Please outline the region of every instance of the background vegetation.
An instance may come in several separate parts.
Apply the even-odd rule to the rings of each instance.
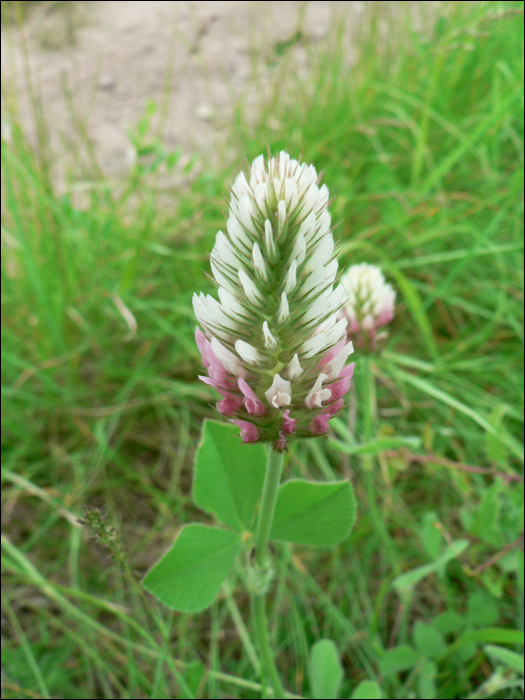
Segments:
[[[177,152],[168,154],[156,134],[153,107],[130,136],[138,155],[126,181],[109,183],[98,171],[79,135],[77,179],[61,194],[54,185],[48,126],[35,98],[36,145],[19,126],[16,101],[5,101],[12,130],[2,148],[3,535],[3,697],[183,698],[260,697],[257,656],[252,647],[247,599],[240,578],[225,589],[210,611],[198,617],[171,613],[144,595],[137,583],[186,521],[206,518],[191,506],[192,460],[203,417],[213,415],[214,395],[196,379],[200,363],[193,339],[192,293],[211,289],[203,274],[216,231],[224,226],[227,188],[242,165],[262,151],[284,149],[323,170],[331,192],[343,266],[364,261],[378,263],[399,292],[396,314],[383,354],[372,359],[378,414],[374,432],[366,434],[361,416],[365,388],[357,365],[349,420],[334,420],[333,436],[289,450],[285,474],[352,478],[358,498],[358,518],[351,537],[333,551],[280,547],[273,613],[273,635],[285,684],[296,695],[310,695],[308,651],[323,636],[336,641],[345,674],[340,697],[349,697],[360,680],[379,680],[387,698],[515,698],[523,696],[523,417],[523,39],[522,2],[460,2],[444,3],[431,27],[416,33],[403,3],[396,32],[381,34],[381,3],[375,3],[359,41],[359,61],[348,68],[342,21],[334,24],[332,41],[305,80],[290,70],[299,34],[275,48],[276,78],[256,120],[248,120],[241,102],[230,134],[235,157],[214,171],[198,156],[183,169]],[[95,523],[101,548],[76,521],[87,505],[108,514],[105,526]],[[159,178],[176,170],[185,176],[185,185],[159,191]],[[359,453],[363,439],[368,445],[366,460]]]

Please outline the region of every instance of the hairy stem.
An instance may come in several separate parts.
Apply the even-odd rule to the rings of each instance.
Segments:
[[[268,454],[268,462],[254,542],[255,549],[254,556],[255,565],[260,571],[264,579],[270,580],[272,566],[271,557],[268,546],[282,470],[283,460],[283,454],[276,452],[270,446]],[[285,691],[278,672],[274,662],[274,654],[271,648],[267,623],[265,593],[264,586],[263,591],[252,593],[252,600],[256,631],[264,672],[274,691],[274,698],[285,698]]]

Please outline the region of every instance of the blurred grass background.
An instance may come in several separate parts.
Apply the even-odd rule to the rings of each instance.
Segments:
[[[11,131],[2,142],[2,271],[3,697],[183,698],[259,697],[257,663],[251,650],[248,602],[240,580],[231,582],[209,612],[196,617],[171,613],[144,597],[136,583],[186,521],[205,518],[190,504],[192,458],[203,417],[212,415],[213,394],[196,379],[200,363],[193,338],[192,292],[212,291],[203,274],[216,231],[224,226],[227,188],[243,164],[263,151],[284,149],[324,170],[340,241],[342,267],[364,261],[379,264],[398,291],[398,306],[384,353],[372,360],[378,411],[372,470],[364,473],[356,445],[363,437],[361,410],[364,391],[358,354],[349,429],[344,421],[333,420],[335,437],[293,447],[287,458],[287,476],[352,477],[360,506],[353,535],[333,552],[280,547],[272,625],[285,685],[297,695],[308,694],[308,649],[322,636],[336,640],[345,670],[344,698],[362,679],[380,680],[386,698],[523,698],[518,670],[486,645],[501,645],[522,654],[523,604],[523,4],[518,2],[443,2],[429,27],[415,31],[410,3],[400,3],[396,31],[381,32],[382,3],[368,3],[357,64],[348,66],[343,19],[334,22],[329,50],[319,55],[307,78],[295,74],[290,58],[301,35],[275,47],[276,78],[255,121],[239,102],[229,138],[235,157],[213,170],[200,155],[182,168],[178,152],[168,153],[154,133],[155,111],[151,105],[131,136],[137,157],[128,178],[118,183],[107,181],[85,154],[86,145],[79,134],[79,158],[92,165],[85,176],[59,191],[54,183],[50,131],[35,95],[36,142],[21,128],[15,99],[3,100]],[[76,522],[84,506],[100,507],[126,552],[131,569],[119,568]],[[185,177],[185,186],[160,191],[158,179],[178,168]],[[461,539],[467,543],[446,566],[440,557]],[[399,585],[399,575],[416,570],[417,585]],[[419,577],[416,567],[434,565]]]

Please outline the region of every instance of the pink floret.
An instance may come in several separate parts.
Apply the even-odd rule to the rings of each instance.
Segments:
[[[283,427],[284,433],[291,434],[297,429],[297,421],[290,417],[290,411],[288,408],[283,415]]]
[[[332,416],[328,413],[324,413],[314,417],[310,423],[310,430],[313,435],[318,435],[326,433],[328,429],[328,422]]]
[[[340,373],[336,382],[329,386],[332,393],[331,400],[336,400],[345,396],[349,390],[355,367],[355,363],[351,363],[350,365],[345,366]]]
[[[241,420],[237,420],[231,419],[231,422],[235,424],[239,427],[240,431],[240,435],[243,442],[248,443],[257,441],[259,436],[259,432],[256,426],[246,421]]]
[[[243,378],[238,378],[238,386],[244,396],[243,403],[249,413],[256,416],[260,416],[265,413],[265,409],[264,405],[251,388]]]

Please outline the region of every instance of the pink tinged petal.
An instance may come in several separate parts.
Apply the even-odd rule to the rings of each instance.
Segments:
[[[256,270],[261,278],[265,281],[269,280],[268,279],[266,264],[262,254],[259,246],[256,241],[253,246],[252,255],[253,262]]]
[[[196,342],[203,364],[206,369],[209,367],[210,363],[206,356],[205,350],[206,346],[206,342],[208,342],[204,334],[201,329],[197,327],[195,331],[195,338]]]
[[[246,421],[242,420],[237,420],[231,419],[231,423],[235,424],[239,427],[240,431],[240,436],[243,442],[248,443],[257,441],[259,436],[259,432],[256,426]]]
[[[296,431],[297,427],[297,421],[290,417],[290,411],[288,408],[283,415],[283,429],[285,433],[290,434]]]
[[[214,337],[211,338],[211,349],[216,358],[220,361],[225,370],[234,375],[244,377],[246,373],[239,360],[236,356]]]
[[[355,366],[355,362],[345,366],[339,375],[338,380],[331,385],[330,388],[332,392],[332,400],[342,399],[348,393],[353,375]]]
[[[249,301],[255,305],[255,306],[259,307],[262,300],[261,294],[255,284],[242,268],[238,270],[238,277],[240,282]]]
[[[346,343],[346,339],[344,336],[338,343],[328,350],[325,356],[319,361],[318,366],[319,369],[327,365],[331,360],[338,355],[341,350],[345,347]]]
[[[260,354],[256,348],[242,340],[237,340],[235,343],[235,348],[240,357],[247,363],[253,365],[258,365],[264,361],[264,357]]]
[[[285,450],[287,445],[287,439],[286,434],[282,431],[279,432],[279,437],[275,444],[275,450],[279,452],[281,452]]]
[[[331,417],[341,410],[344,405],[344,399],[340,398],[327,406],[323,409],[323,414],[327,414]]]
[[[328,401],[332,395],[331,389],[322,388],[323,383],[327,378],[327,374],[321,373],[318,377],[314,385],[308,394],[305,400],[306,406],[311,409],[322,407],[323,401]]]
[[[288,302],[286,293],[284,291],[281,296],[281,300],[279,309],[277,317],[277,324],[280,325],[284,323],[288,319],[290,315]]]
[[[303,372],[302,368],[299,361],[298,354],[296,353],[286,367],[285,372],[285,376],[291,381],[300,376]]]
[[[299,349],[299,352],[302,358],[309,358],[317,354],[325,347],[326,343],[326,338],[324,333],[319,333],[303,343]]]
[[[244,396],[243,402],[248,412],[249,413],[256,416],[262,416],[265,412],[265,408],[262,402],[243,378],[238,378],[238,385]]]
[[[216,404],[216,409],[222,414],[227,416],[232,415],[240,409],[242,405],[242,401],[239,397],[232,395],[228,395]]]
[[[285,283],[284,291],[287,295],[294,289],[297,283],[297,278],[296,274],[297,270],[297,263],[295,259],[290,265],[286,278]]]
[[[349,355],[354,351],[352,342],[349,342],[341,349],[337,355],[324,366],[324,371],[328,375],[328,379],[331,380],[336,379],[339,375]]]
[[[291,383],[281,378],[279,374],[275,374],[272,385],[265,393],[266,399],[270,405],[277,409],[281,408],[290,404],[292,392],[291,387]]]
[[[263,329],[263,333],[265,348],[270,349],[275,349],[277,346],[277,342],[275,338],[272,334],[269,328],[268,322],[264,321],[262,328]]]
[[[324,413],[317,416],[313,418],[311,422],[309,427],[310,431],[313,435],[318,435],[326,433],[328,429],[328,422],[331,417],[329,414]]]

